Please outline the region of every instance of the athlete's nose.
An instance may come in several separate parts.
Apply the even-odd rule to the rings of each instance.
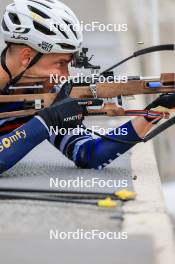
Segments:
[[[61,75],[65,77],[65,78],[69,78],[68,77],[70,74],[68,65],[64,65],[66,66],[62,67],[61,71]]]

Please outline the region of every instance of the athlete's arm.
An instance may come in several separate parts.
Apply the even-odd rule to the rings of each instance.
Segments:
[[[39,120],[35,117],[28,122],[24,125],[8,134],[1,137],[0,138],[0,173],[1,173],[7,170],[13,166],[19,161],[34,148],[43,141],[49,137],[49,133],[47,127]]]
[[[24,125],[8,134],[5,135],[0,138],[0,173],[4,172],[13,166],[27,154],[35,147],[43,141],[49,137],[49,127],[51,126],[55,127],[64,128],[75,127],[80,124],[83,119],[84,107],[79,106],[76,99],[67,98],[67,99],[57,102],[48,108],[43,109],[38,112],[38,116],[34,118],[28,122]]]
[[[81,168],[92,169],[99,169],[103,168],[109,164],[118,157],[123,154],[135,145],[119,143],[111,141],[101,138],[93,139],[91,135],[87,135],[86,129],[81,129],[79,135],[74,130],[70,133],[64,136],[60,135],[55,135],[53,134],[50,138],[50,142],[58,149],[68,158],[74,162],[77,166]],[[108,137],[129,141],[137,141],[141,139],[136,132],[133,126],[131,121],[121,126],[116,130],[112,130],[108,135]],[[117,131],[121,131],[121,135],[118,135]]]
[[[84,168],[88,168],[101,169],[109,164],[115,159],[127,151],[135,145],[119,143],[101,138],[94,139],[89,135],[88,137],[85,132],[80,135],[76,136],[72,130],[72,134],[63,136],[59,135],[58,136],[52,135],[49,141],[67,157],[71,160],[79,167]],[[127,135],[115,135],[114,130],[108,137],[125,140],[126,141],[137,141],[145,136],[149,131],[159,120],[156,119],[154,120],[148,118],[138,117],[120,127],[120,132],[124,127],[127,131]],[[149,110],[156,107],[161,106],[165,107],[170,109],[175,107],[175,97],[174,93],[169,95],[163,95],[158,98],[150,104],[148,105],[146,109]]]

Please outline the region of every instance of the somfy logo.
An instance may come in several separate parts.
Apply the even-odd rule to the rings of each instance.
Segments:
[[[21,131],[18,130],[10,136],[8,137],[3,138],[0,142],[0,152],[4,152],[3,151],[8,149],[12,147],[15,144],[20,141],[24,139],[26,139],[27,135],[25,130],[21,130]]]

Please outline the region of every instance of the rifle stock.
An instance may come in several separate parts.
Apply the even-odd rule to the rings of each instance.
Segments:
[[[114,98],[118,96],[126,96],[144,94],[175,93],[175,73],[163,73],[160,78],[150,78],[142,80],[130,80],[126,83],[96,83],[96,90],[97,98]],[[0,95],[0,103],[5,103],[24,102],[24,104],[31,104],[27,108],[19,111],[3,112],[0,113],[0,119],[12,117],[17,117],[34,115],[40,109],[48,107],[53,103],[56,98],[58,94],[56,93],[42,93],[40,94],[27,94],[5,95]],[[130,110],[126,111],[121,107],[113,103],[106,103],[100,108],[95,109],[93,108],[88,108],[88,115],[97,115],[118,116],[133,115],[130,113],[135,113],[134,116],[140,115],[141,111],[137,113],[138,110]],[[89,86],[79,86],[81,87],[74,86],[69,97],[74,98],[80,98],[78,99],[87,98],[93,98],[93,94]],[[150,83],[154,87],[150,88]],[[167,117],[166,113],[164,117]]]
[[[113,98],[121,95],[123,96],[127,96],[143,94],[147,94],[168,93],[174,93],[175,91],[175,74],[173,73],[165,73],[161,75],[161,78],[157,78],[144,80],[130,80],[126,83],[97,83],[96,86],[96,91],[97,97],[102,98]],[[72,91],[70,95],[73,98],[88,98],[92,96],[92,93],[88,86],[84,86],[78,87],[75,86]],[[160,87],[154,88],[152,88],[148,87],[149,83],[158,83],[156,82],[160,82]]]

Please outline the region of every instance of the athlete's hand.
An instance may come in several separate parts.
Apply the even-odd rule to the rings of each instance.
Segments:
[[[163,94],[159,97],[146,107],[146,110],[149,110],[155,108],[159,106],[164,107],[170,109],[174,108],[175,106],[175,94]]]
[[[148,110],[155,109],[159,110],[158,107],[164,107],[170,109],[175,108],[175,94],[163,94],[160,96],[146,107],[145,109]],[[151,123],[156,124],[162,119],[160,118],[161,119],[156,119],[154,123],[154,120],[149,118],[150,117],[145,117],[145,119],[149,122],[153,122]]]
[[[76,99],[67,98],[60,101],[54,103],[53,105],[38,112],[38,115],[44,120],[48,127],[53,126],[57,126],[61,129],[62,128],[74,128],[81,124],[84,118],[84,114],[87,112],[86,108],[79,104],[79,100],[77,99]]]

